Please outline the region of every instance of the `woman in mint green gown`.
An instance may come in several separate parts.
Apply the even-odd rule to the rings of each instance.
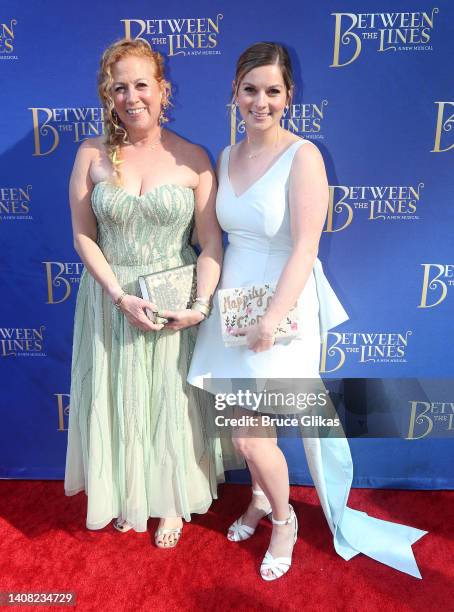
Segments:
[[[197,262],[197,297],[205,298],[213,293],[219,277],[222,248],[220,231],[215,215],[215,178],[208,158],[202,150],[162,127],[170,89],[164,78],[162,57],[142,41],[121,40],[107,49],[100,63],[99,90],[105,113],[106,136],[85,141],[79,149],[70,182],[70,198],[75,247],[85,265],[78,294],[75,318],[69,427],[65,487],[68,496],[84,490],[88,497],[87,528],[101,529],[114,519],[118,531],[146,531],[149,516],[161,519],[155,542],[160,547],[174,547],[181,533],[182,519],[190,520],[192,512],[205,513],[216,494],[217,479],[221,477],[220,459],[206,432],[205,416],[210,417],[210,408],[205,409],[203,393],[185,383],[195,340],[196,326],[205,316],[199,311],[190,309],[175,313],[167,325],[152,323],[145,312],[155,306],[139,297],[138,276],[195,262],[197,258],[189,242],[195,220],[201,252]]]

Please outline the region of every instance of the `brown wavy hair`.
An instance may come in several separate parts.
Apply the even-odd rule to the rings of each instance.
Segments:
[[[291,104],[292,96],[295,87],[290,56],[287,50],[284,46],[274,42],[257,42],[246,49],[240,56],[237,62],[234,86],[234,96],[237,96],[239,85],[246,74],[255,68],[270,65],[277,65],[280,67],[283,79],[287,92],[288,104]]]
[[[115,63],[127,56],[132,56],[151,59],[155,68],[155,77],[162,88],[163,95],[160,118],[160,124],[168,121],[164,113],[170,104],[171,84],[165,79],[164,70],[164,58],[159,52],[153,50],[147,41],[140,39],[133,40],[127,39],[122,39],[115,42],[106,49],[101,58],[98,76],[98,93],[104,110],[105,140],[108,156],[112,163],[115,176],[120,181],[119,166],[121,162],[119,157],[120,145],[128,143],[128,135],[115,110],[111,89],[113,84],[112,69]]]

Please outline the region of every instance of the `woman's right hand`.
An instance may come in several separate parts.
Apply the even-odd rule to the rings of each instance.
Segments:
[[[148,317],[146,313],[147,309],[151,311],[158,311],[157,307],[152,303],[136,296],[127,294],[121,301],[119,308],[126,318],[129,324],[145,332],[150,331],[159,331],[165,326],[162,324],[153,323]]]

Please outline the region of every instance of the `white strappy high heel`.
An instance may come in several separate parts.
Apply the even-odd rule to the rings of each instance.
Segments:
[[[239,542],[247,539],[251,537],[255,532],[256,528],[251,527],[242,523],[243,515],[238,519],[230,526],[228,532],[232,531],[233,535],[231,536],[227,533],[227,538],[231,541],[235,542]],[[266,494],[262,491],[253,489],[251,494],[258,496],[263,496]],[[271,517],[272,510],[270,505],[268,510],[264,510],[264,517]]]
[[[278,557],[274,558],[268,550],[267,550],[260,568],[260,573],[263,580],[268,581],[276,580],[284,575],[289,570],[292,563],[292,554],[288,557]],[[298,521],[293,508],[289,503],[290,514],[287,519],[282,521],[276,520],[271,516],[272,523],[276,525],[287,525],[294,521],[294,532],[293,547],[296,542],[298,529]],[[271,570],[272,574],[268,575],[264,574],[264,572]]]

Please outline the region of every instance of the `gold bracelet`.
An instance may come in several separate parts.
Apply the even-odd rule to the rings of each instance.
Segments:
[[[127,294],[125,291],[122,291],[122,292],[119,297],[115,300],[114,305],[119,311],[121,303]]]
[[[191,306],[191,310],[193,310],[199,312],[203,315],[205,319],[209,316],[211,310],[209,306],[205,304],[203,304],[197,301],[194,301]]]
[[[206,304],[204,305],[210,306],[211,298],[211,296],[205,297],[207,296],[198,296],[192,301],[202,304]]]

